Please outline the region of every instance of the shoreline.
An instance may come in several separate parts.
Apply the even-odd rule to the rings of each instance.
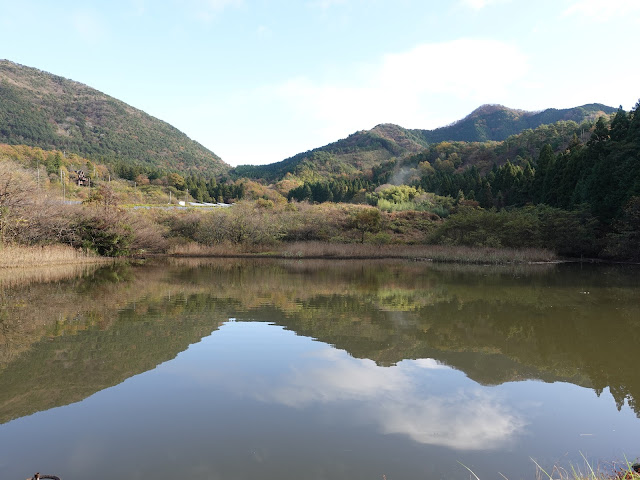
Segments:
[[[141,253],[123,257],[105,257],[75,249],[64,245],[36,246],[6,246],[0,249],[0,271],[25,270],[64,266],[106,264],[122,260],[144,260],[148,258],[193,258],[301,260],[399,260],[440,264],[497,265],[547,265],[571,263],[617,265],[640,265],[640,262],[630,262],[593,258],[574,258],[558,257],[548,250],[536,249],[512,249],[481,247],[465,247],[434,245],[401,245],[339,244],[316,242],[297,242],[267,249],[258,245],[252,250],[243,251],[235,246],[223,245],[209,247],[193,243],[174,247],[165,253]]]
[[[270,247],[256,246],[253,251],[240,249],[223,245],[208,247],[193,243],[174,247],[166,255],[177,258],[267,258],[291,260],[303,259],[322,260],[403,260],[439,263],[484,264],[492,265],[499,264],[524,264],[528,263],[558,261],[556,255],[545,249],[500,249],[484,247],[467,247],[432,245],[382,245],[347,243],[309,242],[296,242]]]

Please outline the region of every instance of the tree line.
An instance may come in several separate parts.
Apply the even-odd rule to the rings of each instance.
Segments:
[[[423,175],[417,183],[424,190],[460,199],[475,200],[484,208],[520,207],[529,204],[541,204],[569,210],[586,205],[598,220],[609,225],[621,216],[626,205],[631,197],[640,195],[640,115],[639,102],[629,114],[620,108],[609,123],[604,116],[599,118],[588,141],[584,145],[575,133],[565,149],[556,154],[549,143],[543,147],[536,162],[522,161],[519,165],[509,161],[498,167],[495,163],[489,172],[483,175],[477,167],[472,167],[462,172],[453,171],[444,164],[435,163],[432,169]]]
[[[335,202],[351,202],[357,194],[363,190],[371,190],[373,185],[372,182],[362,178],[354,179],[339,179],[326,181],[306,182],[299,186],[289,191],[287,196],[288,200],[307,201],[314,203]]]

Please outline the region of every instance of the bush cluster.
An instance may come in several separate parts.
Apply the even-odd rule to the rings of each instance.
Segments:
[[[92,251],[105,256],[119,256],[147,252],[158,252],[166,250],[168,244],[163,227],[141,212],[126,211],[118,207],[116,197],[109,187],[105,186],[94,191],[85,205],[68,204],[56,197],[48,197],[45,191],[40,191],[31,173],[8,161],[2,161],[0,165],[0,225],[0,244],[40,245],[65,244],[88,251]]]
[[[384,210],[376,206],[327,203],[315,204],[278,201],[263,198],[240,202],[229,208],[204,209],[123,209],[118,206],[118,195],[106,184],[92,190],[83,205],[64,204],[58,196],[47,197],[35,183],[34,174],[5,159],[0,164],[0,241],[4,244],[39,245],[64,244],[105,256],[119,256],[167,252],[171,246],[192,242],[209,247],[234,246],[229,251],[273,247],[284,243],[303,242],[390,244],[431,244],[472,247],[548,249],[563,256],[602,257],[638,261],[640,248],[640,197],[632,196],[612,228],[606,229],[586,205],[567,210],[540,204],[518,208],[484,209],[475,201],[460,198],[443,203],[439,199],[411,187],[386,187],[376,192],[376,200],[401,205],[405,203],[431,202],[431,208],[424,211],[396,209]],[[436,206],[453,213],[445,219],[433,211]]]
[[[437,229],[429,240],[434,243],[449,245],[459,245],[477,247],[547,248],[561,255],[594,257],[603,249],[602,241],[598,239],[598,221],[585,209],[569,211],[542,205],[510,210],[486,210],[475,207],[462,207]]]

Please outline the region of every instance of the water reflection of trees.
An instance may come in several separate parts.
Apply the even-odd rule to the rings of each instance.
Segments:
[[[268,321],[348,351],[352,356],[374,360],[380,365],[391,365],[404,359],[433,358],[462,371],[479,383],[490,384],[533,378],[549,381],[567,381],[593,389],[598,393],[608,387],[620,407],[626,399],[638,414],[639,389],[633,385],[633,361],[623,353],[637,342],[640,312],[637,270],[629,269],[544,266],[535,269],[437,267],[420,263],[377,262],[215,261],[167,261],[146,266],[114,266],[69,279],[0,289],[0,422],[78,400],[172,358],[229,319]]]

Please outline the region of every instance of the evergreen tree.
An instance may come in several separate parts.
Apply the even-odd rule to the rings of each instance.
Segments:
[[[550,185],[551,181],[547,178],[550,172],[550,169],[555,165],[555,156],[552,147],[547,143],[543,148],[540,153],[535,172],[535,176],[532,187],[532,198],[535,203],[543,203],[546,196],[545,188],[548,189]]]
[[[628,134],[630,123],[629,117],[625,111],[620,107],[616,113],[611,123],[611,127],[610,134],[611,140],[616,141],[621,141],[625,140]]]

